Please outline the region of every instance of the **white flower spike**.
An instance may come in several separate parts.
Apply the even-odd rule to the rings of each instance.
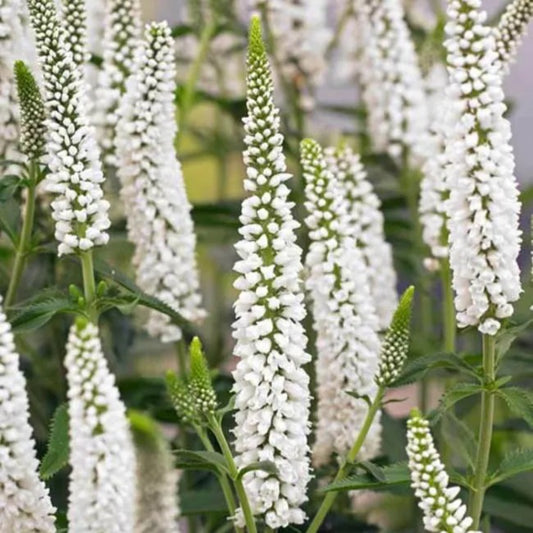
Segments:
[[[80,318],[71,328],[66,349],[65,365],[67,373],[70,446],[69,460],[72,470],[70,477],[68,518],[71,531],[90,533],[134,533],[136,486],[135,479],[136,464],[133,444],[124,405],[120,399],[114,376],[110,373],[101,346],[98,329],[95,325]]]
[[[116,160],[114,143],[117,125],[119,119],[118,110],[120,101],[126,89],[126,80],[133,71],[133,65],[135,53],[141,42],[142,33],[140,0],[110,0],[106,3],[103,63],[98,79],[95,102],[95,123],[97,127],[98,138],[101,145],[105,164],[115,166]]]
[[[137,283],[146,292],[159,298],[191,321],[200,321],[204,316],[199,289],[199,278],[195,255],[196,239],[180,163],[176,157],[174,142],[176,131],[174,98],[175,80],[174,43],[167,22],[148,24],[145,34],[145,39],[137,54],[133,76],[128,79],[127,90],[119,110],[120,118],[117,130],[116,145],[118,172],[122,187],[121,192],[128,221],[128,236],[135,245],[134,264],[137,270]],[[150,312],[147,327],[148,332],[166,342],[178,341],[182,335],[181,329],[170,321],[169,317],[157,312]]]
[[[449,95],[460,117],[454,127],[447,145],[448,161],[446,181],[450,189],[450,197],[447,206],[450,253],[458,326],[476,326],[484,334],[495,335],[501,326],[501,321],[513,314],[513,304],[521,294],[520,273],[517,261],[521,243],[519,224],[520,206],[517,183],[514,174],[514,160],[509,122],[503,117],[506,109],[502,87],[501,66],[495,46],[494,32],[485,25],[486,13],[480,10],[481,0],[452,0],[448,5],[447,48],[450,79]]]
[[[308,436],[310,428],[309,417],[309,378],[302,366],[311,360],[306,350],[307,339],[302,323],[305,313],[300,277],[302,271],[301,250],[297,244],[295,230],[298,226],[291,212],[293,205],[288,199],[289,189],[285,183],[289,178],[282,149],[283,137],[279,132],[279,112],[273,101],[273,85],[258,18],[252,18],[248,56],[247,93],[248,114],[244,121],[246,133],[244,159],[247,175],[244,185],[251,195],[243,201],[240,219],[242,240],[235,245],[240,259],[233,267],[239,275],[234,285],[239,294],[235,307],[236,318],[233,335],[236,340],[234,352],[239,359],[234,375],[236,396],[235,435],[236,461],[240,468],[257,461],[273,461],[278,469],[278,475],[254,471],[245,475],[243,480],[253,512],[264,516],[267,525],[274,529],[304,522],[305,514],[300,506],[307,500],[306,488],[310,478]]]
[[[55,237],[59,242],[58,251],[59,255],[82,252],[107,243],[109,238],[107,231],[110,225],[108,214],[109,204],[103,197],[102,183],[104,179],[101,168],[100,157],[93,128],[89,124],[84,84],[81,71],[76,66],[66,44],[66,35],[58,19],[53,0],[28,0],[31,22],[34,29],[44,81],[44,97],[47,114],[47,154],[50,173],[46,179],[46,190],[57,195],[51,205],[55,222]]]
[[[362,96],[368,111],[368,126],[375,151],[386,152],[395,160],[401,162],[408,151],[410,164],[419,165],[425,160],[424,146],[428,127],[428,113],[423,80],[414,46],[404,15],[402,0],[353,0],[353,7],[357,22],[360,43],[365,43],[359,47],[361,65],[359,71],[363,91]]]
[[[82,73],[85,71],[85,67],[89,60],[89,55],[87,45],[87,23],[86,0],[62,0],[62,7],[61,11],[62,25],[65,31],[65,43],[67,48],[71,54],[76,67],[80,68]],[[88,3],[95,0],[87,0]]]
[[[369,407],[363,399],[350,396],[349,391],[372,398],[378,393],[375,377],[379,362],[380,342],[377,334],[378,321],[370,289],[369,274],[363,255],[353,239],[347,200],[338,180],[328,167],[320,146],[308,138],[301,143],[301,160],[306,186],[306,209],[309,214],[305,221],[309,229],[310,246],[306,261],[308,272],[306,287],[312,298],[313,308],[314,328],[317,333],[317,359],[316,366],[318,401],[316,440],[313,450],[313,460],[316,465],[327,463],[334,452],[344,457],[351,447],[364,422]],[[379,453],[381,426],[378,412],[359,457],[366,460]]]
[[[466,507],[458,497],[460,489],[449,485],[449,479],[444,466],[435,447],[428,423],[416,408],[412,413],[408,422],[407,441],[407,451],[412,481],[411,485],[415,492],[415,497],[419,500],[418,504],[424,515],[424,526],[427,531],[439,533],[481,533],[470,529],[473,522],[472,518],[466,515]]]
[[[16,353],[13,333],[4,313],[0,308],[0,510],[0,533],[55,533],[54,516],[55,510],[51,503],[48,490],[39,478],[38,470],[39,466],[36,456],[35,445],[29,420],[29,405],[24,376],[20,369],[19,355]]]
[[[396,275],[393,264],[392,247],[385,241],[384,228],[384,219],[381,209],[381,203],[374,191],[358,155],[350,147],[344,147],[338,150],[331,148],[325,149],[325,156],[328,167],[338,181],[340,189],[346,197],[349,222],[352,232],[351,236],[361,251],[368,272],[371,294],[378,317],[380,330],[385,330],[388,326],[398,303],[396,288]]]

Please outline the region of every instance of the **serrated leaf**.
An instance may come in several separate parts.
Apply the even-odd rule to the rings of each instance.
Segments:
[[[203,517],[212,513],[227,513],[227,506],[221,491],[211,490],[185,490],[180,492],[180,512],[182,516],[200,515]]]
[[[474,434],[468,426],[453,413],[453,411],[448,411],[443,417],[441,429],[446,442],[449,447],[452,451],[456,452],[464,459],[465,463],[473,468],[474,464],[474,458],[476,454],[476,439]]]
[[[244,467],[238,472],[237,479],[242,478],[246,473],[259,470],[274,475],[278,475],[278,470],[276,465],[271,461],[259,461],[250,464]]]
[[[226,461],[223,455],[217,452],[207,451],[183,450],[177,450],[174,454],[176,458],[176,467],[179,469],[209,470],[218,473],[223,472],[228,473]]]
[[[386,481],[386,477],[383,471],[383,468],[375,464],[370,461],[361,461],[356,464],[364,469],[378,481],[384,482]]]
[[[521,324],[510,327],[505,328],[501,333],[499,333],[496,339],[496,359],[499,363],[503,357],[504,357],[511,347],[513,343],[521,333],[529,328],[533,323],[533,319],[531,319]]]
[[[498,389],[497,393],[506,403],[511,411],[523,419],[533,428],[533,397],[529,392],[517,387],[507,387],[509,388]]]
[[[484,506],[485,512],[491,515],[508,521],[513,524],[522,526],[526,528],[530,529],[533,522],[533,499],[527,498],[508,487],[504,485],[497,486],[488,491],[485,497]]]
[[[66,404],[62,404],[56,409],[51,423],[50,434],[46,453],[41,462],[40,471],[40,475],[42,479],[47,479],[51,477],[68,464],[69,456],[69,416]]]
[[[496,471],[489,475],[489,481],[487,486],[491,486],[520,473],[533,470],[533,449],[527,449],[512,452],[504,457],[504,458],[496,470]]]
[[[410,481],[410,474],[406,463],[397,463],[397,464],[386,466],[381,468],[384,479],[380,481],[376,477],[369,473],[359,474],[352,474],[343,480],[332,483],[323,489],[326,492],[331,492],[355,490],[365,489],[378,490],[387,490],[396,487],[409,485]]]
[[[483,391],[483,387],[479,384],[475,383],[459,383],[447,390],[441,398],[439,406],[434,413],[432,417],[432,421],[437,421],[458,402],[466,398]]]
[[[46,289],[30,299],[25,301],[10,309],[10,321],[15,332],[27,331],[39,328],[51,320],[56,314],[63,313],[76,314],[81,312],[79,306],[74,303],[63,293],[55,289]]]

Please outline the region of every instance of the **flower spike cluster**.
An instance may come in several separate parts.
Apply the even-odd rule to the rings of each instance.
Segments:
[[[138,413],[132,412],[130,416],[135,447],[137,468],[137,492],[136,515],[134,533],[179,533],[180,529],[178,524],[179,512],[178,484],[180,475],[173,465],[174,459],[169,445],[154,421],[147,417]],[[140,422],[136,426],[136,419]]]
[[[120,399],[114,377],[110,372],[102,350],[97,326],[79,318],[70,331],[66,350],[65,365],[67,373],[70,446],[69,460],[72,470],[70,477],[70,490],[68,514],[69,523],[71,531],[121,533],[132,533],[135,513],[135,455],[124,405]]]
[[[76,66],[66,44],[66,35],[59,21],[53,0],[28,0],[31,22],[35,32],[37,47],[44,78],[44,96],[47,115],[47,154],[50,171],[45,183],[47,191],[56,194],[56,199],[51,203],[55,225],[55,237],[59,242],[58,251],[59,255],[85,251],[108,242],[107,230],[110,225],[108,214],[109,204],[103,197],[102,184],[104,180],[94,131],[88,121],[85,89],[81,72]]]
[[[365,44],[360,47],[361,63],[359,71],[363,91],[362,96],[368,111],[368,124],[375,151],[386,152],[397,161],[408,151],[412,164],[421,164],[425,158],[424,146],[428,125],[428,115],[423,81],[415,50],[405,18],[401,0],[353,0],[353,7],[356,19],[360,42]]]
[[[395,312],[388,330],[382,343],[381,350],[381,355],[378,372],[376,377],[377,386],[386,387],[390,386],[399,375],[402,370],[408,355],[410,339],[410,327],[414,289],[412,286],[405,291]]]
[[[250,28],[247,83],[247,116],[244,120],[246,149],[244,155],[247,177],[243,183],[250,196],[243,201],[240,219],[242,240],[235,245],[240,259],[233,268],[239,275],[234,285],[239,294],[235,307],[236,318],[233,335],[236,340],[234,352],[239,359],[234,375],[236,396],[235,435],[236,461],[240,468],[257,461],[273,461],[279,472],[275,474],[254,471],[246,474],[243,480],[253,512],[264,516],[266,524],[274,529],[304,522],[306,513],[300,507],[307,499],[306,488],[310,478],[308,436],[310,428],[309,417],[309,378],[302,366],[311,360],[306,350],[307,341],[302,321],[305,315],[300,277],[302,271],[301,250],[296,243],[295,229],[299,226],[291,212],[293,205],[288,198],[290,192],[285,182],[290,179],[282,150],[283,138],[279,131],[279,112],[273,101],[273,85],[258,18],[253,18]]]
[[[0,532],[39,533],[52,533],[56,531],[54,523],[54,509],[51,503],[47,488],[39,478],[35,446],[29,421],[29,402],[25,388],[26,384],[24,376],[19,367],[19,357],[15,350],[14,337],[10,326],[3,311],[0,308],[0,505],[1,513]]]
[[[466,507],[458,497],[459,487],[450,487],[448,475],[436,449],[427,422],[416,408],[411,414],[408,424],[407,441],[407,451],[412,481],[411,485],[415,492],[415,496],[419,501],[418,505],[424,513],[424,526],[427,531],[441,533],[481,533],[470,529],[473,522],[472,518],[466,515]]]
[[[495,47],[494,33],[485,25],[486,13],[480,10],[480,0],[451,0],[448,8],[447,41],[448,65],[450,76],[449,94],[460,118],[455,125],[447,147],[450,163],[447,168],[447,182],[451,191],[447,206],[450,247],[450,265],[452,269],[458,326],[476,326],[483,334],[494,335],[500,328],[502,320],[513,314],[513,304],[521,294],[520,275],[517,261],[521,242],[519,223],[520,204],[516,179],[514,175],[514,157],[510,142],[511,134],[509,122],[504,118],[505,107],[499,59]]]
[[[370,290],[379,321],[379,328],[385,330],[388,326],[398,302],[396,290],[396,275],[393,264],[392,247],[385,241],[384,228],[384,218],[380,209],[381,203],[369,180],[358,155],[350,147],[344,147],[338,150],[331,148],[325,149],[325,156],[328,167],[338,181],[340,187],[347,199],[349,223],[352,229],[352,237],[361,251],[369,276]]]
[[[12,69],[23,42],[23,29],[20,14],[23,0],[0,0],[0,125],[0,160],[7,160],[18,161],[20,157],[18,146],[19,107],[17,101],[15,84]],[[4,173],[4,169],[0,169],[0,175]]]
[[[110,0],[106,3],[103,63],[98,80],[95,105],[95,120],[99,141],[102,147],[104,162],[108,165],[116,165],[115,148],[114,144],[117,124],[119,119],[118,110],[120,100],[126,89],[125,81],[132,72],[135,53],[141,42],[142,33],[140,0]]]
[[[31,72],[27,66],[22,60],[15,63],[15,73],[19,103],[21,112],[20,135],[20,145],[22,153],[27,156],[29,160],[38,161],[44,153],[46,129],[45,121],[46,117],[44,105],[38,86]]]
[[[510,64],[514,62],[519,44],[526,33],[528,24],[533,16],[533,0],[512,0],[507,6],[501,17],[498,25],[496,29],[496,50],[502,63],[502,67],[505,72],[509,70]]]
[[[305,221],[309,229],[310,246],[306,261],[308,272],[306,287],[312,298],[314,325],[317,335],[317,358],[316,369],[318,396],[317,428],[313,456],[314,463],[318,465],[326,463],[334,452],[345,456],[362,427],[368,408],[364,400],[350,396],[349,391],[372,398],[378,393],[375,381],[380,347],[378,335],[378,321],[370,289],[368,270],[361,251],[353,239],[347,201],[339,182],[328,167],[321,148],[315,141],[308,139],[301,143],[301,162],[306,185],[305,191],[308,216]],[[380,418],[378,413],[368,435],[359,458],[371,458],[378,453],[380,445]]]
[[[134,264],[137,270],[137,283],[146,292],[159,298],[191,321],[201,320],[206,314],[201,307],[198,271],[195,256],[196,239],[180,163],[177,159],[174,146],[176,127],[174,102],[175,78],[174,43],[167,22],[148,24],[145,33],[145,39],[137,52],[133,76],[129,77],[126,93],[119,108],[120,118],[117,129],[116,146],[118,173],[122,186],[121,191],[128,222],[128,236],[135,245]],[[179,340],[182,335],[181,329],[170,321],[169,317],[158,312],[151,312],[146,327],[151,335],[160,337],[164,343]]]
[[[331,34],[327,24],[327,0],[253,0],[252,4],[259,10],[264,6],[277,47],[276,51],[277,57],[282,69],[282,73],[287,79],[295,81],[301,88],[307,91],[312,90],[320,81],[327,67],[325,57]]]
[[[76,67],[80,68],[83,73],[85,66],[89,59],[89,54],[87,48],[87,22],[86,1],[90,2],[94,0],[62,0],[62,7],[61,12],[62,24],[65,31],[65,45],[72,55],[72,59]]]

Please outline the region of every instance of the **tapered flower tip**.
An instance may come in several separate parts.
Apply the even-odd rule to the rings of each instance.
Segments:
[[[190,345],[190,378],[210,383],[210,373],[203,351],[202,343],[198,337],[194,337]]]
[[[306,138],[301,141],[300,145],[300,149],[302,156],[307,155],[315,155],[320,153],[321,149],[319,144],[315,140],[310,138]]]
[[[162,21],[158,22],[152,22],[147,25],[146,28],[147,33],[152,37],[165,36],[168,31],[170,31],[167,21]]]
[[[415,407],[411,409],[410,414],[410,419],[414,419],[421,418],[422,416],[422,414],[420,410],[416,407]]]
[[[378,373],[376,377],[376,382],[381,386],[387,386],[394,382],[402,370],[408,355],[410,340],[410,326],[412,310],[412,305],[414,293],[414,287],[411,286],[405,291],[395,312],[382,344],[381,353],[381,359]]]
[[[201,341],[195,336],[190,346],[190,376],[188,385],[189,391],[195,398],[196,405],[198,412],[206,415],[214,413],[217,408],[216,394],[212,386],[210,371],[203,351]]]
[[[266,51],[262,35],[261,20],[258,15],[253,15],[251,18],[249,32],[249,47],[248,51],[250,60],[255,57],[261,57],[266,55]]]

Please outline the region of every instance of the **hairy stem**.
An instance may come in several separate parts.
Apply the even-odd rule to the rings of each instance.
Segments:
[[[217,441],[226,460],[230,476],[234,484],[235,488],[244,517],[246,526],[248,533],[257,533],[257,530],[254,517],[241,478],[238,477],[238,470],[233,457],[231,450],[218,420],[214,416],[210,416],[209,425]]]
[[[225,474],[221,473],[217,477],[220,484],[228,507],[229,515],[231,517],[235,516],[236,506],[235,499],[229,482]],[[196,430],[206,450],[213,452],[215,451],[213,446],[206,433],[201,427],[197,427]],[[243,533],[243,529],[234,524],[234,529],[236,533]]]
[[[472,529],[477,530],[479,527],[485,492],[486,477],[490,454],[494,416],[494,406],[495,400],[493,392],[488,387],[494,382],[495,376],[495,341],[494,336],[487,335],[483,335],[483,365],[485,390],[482,393],[481,413],[480,417],[478,443],[476,456],[473,487],[470,493],[469,510],[470,514],[474,521]]]
[[[450,267],[448,259],[443,259],[441,262],[441,273],[442,295],[443,303],[444,325],[444,351],[453,353],[455,352],[456,338],[456,329],[455,312],[453,298],[453,292]]]
[[[27,255],[30,247],[31,238],[34,220],[37,177],[39,170],[36,161],[30,164],[29,178],[30,184],[28,188],[27,199],[23,217],[22,229],[16,252],[14,265],[4,303],[6,308],[13,304],[15,299],[16,293],[19,286],[26,262]]]
[[[364,421],[363,425],[355,442],[340,467],[333,481],[338,482],[345,478],[350,466],[355,460],[365,441],[374,419],[381,406],[385,391],[384,387],[380,387],[374,400],[370,406]],[[314,533],[318,532],[320,527],[332,506],[339,492],[331,491],[333,492],[327,492],[319,508],[307,530],[307,533]]]

